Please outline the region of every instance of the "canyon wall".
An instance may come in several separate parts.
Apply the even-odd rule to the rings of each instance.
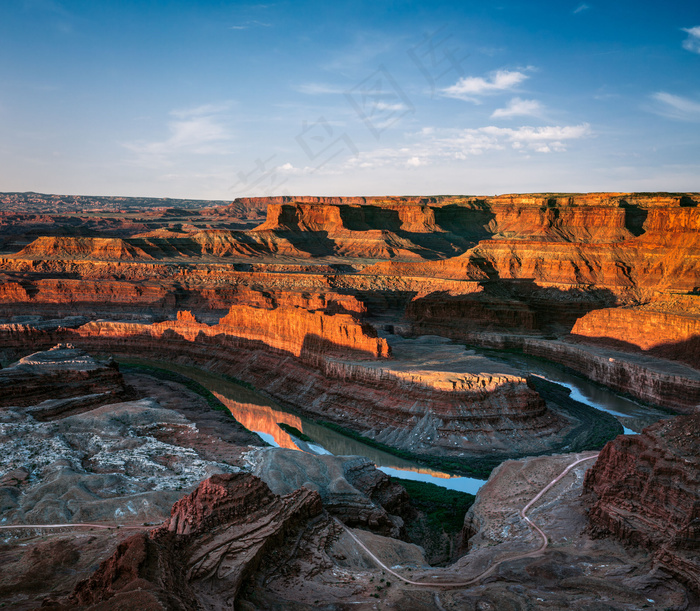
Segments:
[[[690,414],[700,410],[700,370],[680,363],[651,356],[619,351],[606,346],[599,346],[496,332],[473,332],[468,330],[458,331],[443,326],[438,329],[441,334],[472,345],[501,350],[517,351],[557,363],[593,381],[648,403],[661,406],[683,413]],[[431,332],[431,327],[419,326],[419,333]]]
[[[577,339],[629,349],[638,349],[652,355],[681,361],[697,368],[700,362],[700,296],[683,296],[686,309],[683,313],[661,311],[642,307],[603,309],[593,311],[580,318],[573,327],[571,333]]]
[[[236,306],[217,326],[198,323],[190,313],[180,313],[177,320],[150,324],[123,322],[91,322],[75,328],[4,334],[5,345],[50,342],[60,337],[92,350],[187,364],[237,377],[311,418],[332,422],[389,445],[420,454],[461,456],[465,453],[492,456],[494,451],[510,456],[559,446],[575,425],[550,411],[537,393],[528,387],[525,379],[516,375],[488,373],[461,373],[406,369],[392,365],[386,340],[378,338],[348,315],[329,315],[290,308],[265,310]]]
[[[11,366],[0,369],[0,407],[17,406],[36,406],[31,413],[38,420],[49,419],[61,414],[76,410],[82,410],[95,405],[122,400],[128,394],[122,377],[115,365],[106,365],[97,361],[83,351],[68,345],[60,344],[47,351],[34,353],[22,358]]]
[[[601,536],[611,535],[630,545],[642,546],[652,551],[655,561],[700,593],[700,460],[697,453],[697,440],[700,435],[700,414],[660,422],[645,429],[640,436],[620,436],[606,445],[593,467],[585,475],[584,490],[596,496],[589,515],[591,531]]]

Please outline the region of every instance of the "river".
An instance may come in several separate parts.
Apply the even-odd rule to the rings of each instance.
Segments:
[[[572,399],[613,415],[623,426],[625,434],[638,434],[645,427],[669,416],[665,411],[641,404],[617,394],[611,390],[592,382],[581,376],[567,370],[555,363],[520,353],[512,353],[494,349],[472,348],[477,353],[492,359],[502,361],[526,375],[537,375],[568,388]]]
[[[122,360],[126,364],[130,363],[154,366],[176,372],[196,381],[213,393],[231,412],[235,419],[248,429],[256,433],[266,442],[273,446],[304,451],[316,454],[357,455],[368,457],[382,471],[395,477],[432,483],[445,488],[475,494],[484,480],[453,475],[421,466],[340,434],[283,408],[271,399],[215,374],[194,367],[165,362],[132,358]],[[574,399],[611,414],[619,419],[628,435],[637,433],[645,426],[667,416],[664,412],[638,404],[566,371],[557,365],[528,356],[487,349],[476,349],[478,353],[493,359],[501,360],[526,373],[538,375],[569,388]],[[279,423],[298,429],[313,442],[304,441],[280,428]]]

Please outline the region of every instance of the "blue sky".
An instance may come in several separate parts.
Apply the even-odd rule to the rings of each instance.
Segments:
[[[700,4],[687,2],[578,2],[440,1],[274,2],[270,3],[82,0],[3,0],[0,6],[0,191],[229,199],[245,195],[487,194],[541,191],[700,191]]]

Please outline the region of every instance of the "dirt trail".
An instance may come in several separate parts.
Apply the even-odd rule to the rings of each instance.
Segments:
[[[106,529],[110,530],[115,529],[149,529],[154,526],[132,525],[111,525],[92,523],[66,523],[64,524],[26,524],[4,525],[0,526],[1,530],[26,529],[47,528],[51,529],[60,528],[91,528]]]
[[[491,574],[504,562],[514,561],[538,555],[546,549],[549,541],[546,533],[528,518],[526,514],[537,501],[571,471],[575,467],[581,463],[598,457],[598,453],[579,459],[570,464],[555,478],[551,481],[520,510],[520,515],[526,522],[531,527],[542,537],[542,543],[538,549],[529,552],[503,558],[495,563],[484,572],[466,581],[460,582],[421,582],[409,580],[391,569],[372,553],[370,549],[353,533],[342,523],[336,519],[336,521],[373,560],[381,568],[403,582],[412,585],[424,587],[463,587],[472,585]],[[439,578],[436,574],[434,578]]]

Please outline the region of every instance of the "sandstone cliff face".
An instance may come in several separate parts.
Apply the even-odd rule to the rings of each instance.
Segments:
[[[373,327],[358,322],[349,315],[337,314],[330,316],[321,312],[312,312],[299,308],[282,307],[263,312],[247,306],[232,307],[228,314],[220,320],[218,327],[226,333],[254,341],[260,341],[273,348],[286,351],[298,356],[335,353],[353,358],[365,356],[371,358],[386,358],[390,356],[390,349],[385,340],[378,338]]]
[[[595,310],[587,314],[576,322],[571,332],[575,337],[599,343],[607,343],[621,347],[638,348],[651,354],[682,361],[694,367],[700,366],[700,315],[690,312],[683,314],[670,313],[647,308],[616,308]],[[693,299],[700,304],[700,297]]]
[[[269,349],[283,352],[313,362],[322,356],[335,354],[362,359],[389,358],[390,348],[384,339],[378,338],[376,332],[371,326],[358,322],[354,317],[344,314],[326,314],[322,312],[313,312],[299,308],[283,307],[269,310],[245,306],[232,306],[227,315],[221,319],[218,325],[211,326],[197,322],[191,312],[179,312],[176,320],[145,325],[136,323],[102,322],[89,323],[77,330],[76,334],[85,337],[127,337],[140,335],[161,338],[175,334],[191,342],[195,341],[199,335],[211,337],[223,336],[225,342],[252,345],[261,344]]]
[[[20,251],[17,256],[34,257],[32,256],[62,258],[83,257],[101,259],[132,260],[137,259],[151,259],[152,257],[139,248],[133,246],[122,239],[116,238],[52,237],[40,237]]]
[[[697,454],[697,441],[700,435],[700,414],[660,422],[648,428],[639,436],[621,436],[606,445],[594,466],[585,476],[584,491],[594,493],[596,499],[590,511],[590,527],[597,535],[611,535],[631,545],[643,546],[653,552],[656,560],[697,591],[700,591],[700,460]]]
[[[471,344],[492,348],[519,351],[558,363],[579,373],[589,379],[646,402],[688,414],[698,411],[700,404],[700,371],[677,362],[669,361],[642,354],[624,352],[605,346],[599,346],[555,340],[547,340],[519,335],[491,332],[486,333],[466,331],[453,336]],[[442,327],[441,332],[451,337],[450,329]]]
[[[104,561],[92,577],[78,585],[70,599],[74,609],[99,604],[101,609],[166,609],[185,608],[210,609],[233,608],[243,580],[254,571],[264,554],[281,545],[285,536],[294,536],[311,519],[321,517],[322,506],[318,493],[302,488],[282,498],[273,494],[262,481],[248,474],[216,475],[205,481],[191,494],[174,505],[170,519],[159,528],[132,537],[120,544],[113,556]]]
[[[559,435],[573,426],[549,410],[538,394],[529,388],[524,377],[492,373],[440,372],[422,370],[416,365],[403,369],[380,357],[378,350],[370,360],[347,360],[356,344],[344,326],[326,326],[324,333],[343,331],[343,357],[339,358],[325,335],[310,342],[291,335],[275,337],[269,345],[261,330],[271,329],[264,324],[256,330],[222,324],[210,326],[195,322],[187,315],[181,315],[179,320],[152,324],[96,322],[65,332],[81,345],[118,354],[138,354],[144,357],[162,359],[165,345],[171,360],[234,376],[309,416],[341,425],[390,445],[423,454],[463,455],[465,451],[483,456],[486,447],[507,455],[544,450],[560,443]],[[357,337],[360,342],[371,341],[373,346],[388,346],[378,339]],[[297,357],[289,348],[294,345],[303,348]],[[371,355],[366,351],[355,350],[355,355],[366,358]],[[251,314],[265,316],[276,311],[261,310]],[[293,332],[293,325],[281,325],[279,329]],[[326,317],[343,321],[349,317],[335,315]],[[243,318],[247,325],[253,325],[256,318]],[[282,311],[277,317],[288,316]]]
[[[683,197],[649,198],[612,195],[606,198],[601,196],[590,202],[588,196],[561,198],[545,198],[534,196],[513,196],[485,199],[483,205],[492,218],[482,226],[483,233],[478,244],[456,257],[421,263],[395,262],[380,263],[365,271],[388,275],[392,273],[426,277],[499,281],[527,280],[543,286],[575,287],[580,286],[608,290],[619,297],[634,293],[654,294],[663,291],[692,292],[700,275],[700,257],[697,246],[700,233],[700,209],[682,203]],[[473,208],[457,206],[460,215],[474,214]]]

